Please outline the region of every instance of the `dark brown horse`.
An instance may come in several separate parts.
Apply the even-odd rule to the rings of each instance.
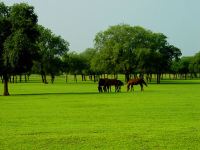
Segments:
[[[127,93],[130,89],[130,85],[131,87],[131,91],[133,91],[134,90],[133,85],[138,85],[139,84],[141,88],[141,91],[143,91],[143,83],[146,87],[147,85],[143,78],[133,78],[135,79],[131,79],[128,81],[127,88]]]
[[[104,78],[106,79],[99,79],[98,88],[99,92],[104,92],[102,91],[107,92],[111,92],[111,86],[115,86],[115,92],[120,92],[121,90],[121,86],[123,86],[124,85],[122,81],[115,79],[110,79]]]

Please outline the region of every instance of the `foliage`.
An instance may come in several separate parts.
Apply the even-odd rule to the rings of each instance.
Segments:
[[[47,29],[44,27],[40,25],[38,25],[38,29],[40,33],[39,40],[38,38],[37,44],[39,48],[39,56],[37,61],[35,64],[36,66],[40,66],[38,67],[33,67],[37,70],[34,71],[42,74],[40,75],[46,76],[46,74],[49,74],[54,78],[56,74],[57,74],[64,69],[61,67],[63,67],[62,61],[61,59],[63,55],[66,55],[69,49],[69,43],[62,38],[61,36],[57,36],[53,34],[51,30]],[[44,82],[47,83],[46,79],[42,81]]]
[[[102,32],[97,33],[95,40],[95,48],[97,51],[96,60],[94,60],[92,66],[97,66],[102,72],[109,73],[118,73],[122,71],[127,75],[127,81],[130,73],[137,73],[138,70],[141,73],[154,73],[159,74],[169,71],[173,59],[178,59],[181,55],[181,51],[177,48],[175,46],[171,45],[167,42],[167,38],[164,34],[160,33],[154,33],[151,31],[138,26],[133,27],[129,25],[121,24],[122,25],[111,26],[106,30]]]
[[[4,43],[7,38],[11,33],[11,24],[8,18],[9,16],[8,17],[10,10],[11,9],[2,2],[0,2],[0,75],[3,75],[4,74],[6,70],[7,70],[9,69],[5,68],[4,64],[3,55]]]
[[[38,31],[36,27],[37,21],[37,16],[34,12],[34,7],[30,6],[29,5],[24,3],[16,4],[10,7],[5,6],[3,3],[0,3],[0,10],[1,18],[0,20],[2,24],[0,26],[1,38],[2,38],[0,42],[0,54],[0,61],[2,62],[1,67],[3,68],[2,75],[3,73],[4,85],[4,95],[9,95],[8,88],[8,79],[11,74],[22,73],[26,72],[30,70],[31,70],[33,64],[32,62],[37,52],[37,49],[35,44],[38,36],[39,35]]]
[[[196,73],[200,73],[200,52],[199,52],[195,54],[194,57],[193,64],[195,74]]]

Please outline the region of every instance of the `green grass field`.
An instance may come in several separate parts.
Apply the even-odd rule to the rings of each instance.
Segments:
[[[127,93],[124,86],[121,93],[105,93],[99,94],[97,91],[97,83],[90,82],[66,83],[60,80],[56,80],[55,84],[44,84],[37,82],[9,84],[9,89],[11,96],[7,97],[0,96],[0,149],[5,150],[26,150],[39,149],[44,150],[49,149],[53,150],[60,149],[117,149],[122,150],[126,149],[151,150],[195,150],[200,149],[200,81],[194,80],[164,81],[165,84],[155,85],[157,84],[149,84],[149,86],[144,88],[145,92],[140,92],[139,86],[135,87],[135,93]],[[3,86],[1,83],[0,88],[0,92],[3,93]]]

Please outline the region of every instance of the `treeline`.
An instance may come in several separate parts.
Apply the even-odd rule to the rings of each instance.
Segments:
[[[118,74],[125,74],[125,81],[128,81],[132,75],[138,75],[142,76],[145,74],[150,80],[153,74],[156,74],[158,84],[163,74],[173,74],[176,79],[180,74],[185,76],[186,78],[189,73],[193,77],[198,77],[198,73],[200,72],[200,53],[197,54],[191,57],[184,57],[180,58],[182,51],[173,45],[169,44],[165,35],[161,33],[155,33],[142,27],[122,24],[109,27],[107,30],[97,33],[94,39],[94,47],[87,49],[81,53],[69,52],[69,43],[60,36],[55,35],[52,31],[38,24],[38,20],[33,7],[25,3],[15,4],[12,6],[7,6],[2,2],[0,2],[0,76],[4,84],[4,95],[9,95],[8,88],[8,82],[15,82],[16,78],[16,74],[20,76],[20,81],[22,75],[26,75],[27,79],[32,74],[40,74],[43,83],[48,83],[46,76],[51,75],[51,82],[53,83],[56,75],[65,74],[67,79],[67,74],[73,74],[76,81],[76,75],[82,75],[82,80],[85,80],[87,75],[94,81],[100,76],[104,77],[105,74],[113,74],[116,79]]]

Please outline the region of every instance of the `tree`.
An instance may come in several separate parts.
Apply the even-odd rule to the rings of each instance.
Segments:
[[[177,75],[179,72],[180,64],[180,60],[176,61],[177,60],[173,60],[170,68],[170,73],[172,73],[174,75],[174,79],[177,79]]]
[[[82,79],[83,81],[86,80],[85,75],[90,75],[90,79],[92,80],[92,76],[93,74],[95,79],[95,74],[98,72],[93,71],[91,66],[92,60],[95,56],[96,58],[96,53],[97,53],[96,49],[92,48],[87,48],[86,50],[81,53],[80,52],[80,57],[83,58],[84,68],[82,70]]]
[[[72,74],[74,74],[74,81],[78,82],[77,81],[77,74],[82,74],[83,70],[85,70],[87,67],[86,60],[78,54],[76,52],[72,52],[70,53],[66,56],[64,57],[64,61],[68,66],[68,72]]]
[[[54,81],[55,75],[62,69],[61,60],[62,56],[66,54],[68,54],[67,53],[69,49],[69,43],[63,39],[62,38],[61,36],[57,36],[53,34],[51,30],[47,29],[40,25],[38,25],[38,28],[40,32],[39,40],[38,40],[37,44],[39,48],[39,54],[38,63],[35,64],[40,67],[38,68],[40,73],[41,74],[43,83],[47,83],[46,76],[48,74],[52,75],[51,76],[51,80]]]
[[[137,64],[136,67],[139,72],[146,73],[147,73],[148,78],[153,73],[157,74],[157,83],[160,83],[160,77],[162,73],[165,73],[170,71],[170,68],[173,60],[177,60],[180,57],[181,53],[179,49],[172,45],[169,45],[168,41],[167,43],[167,38],[164,34],[160,33],[154,33],[150,32],[147,34],[146,39],[146,40],[142,42],[145,42],[143,46],[145,47],[141,48],[137,48],[135,51],[136,55],[136,60]]]
[[[186,57],[182,57],[179,63],[180,63],[179,68],[179,72],[182,76],[183,74],[185,79],[187,78],[187,74],[190,72],[189,69],[190,64],[192,63],[193,57],[188,57],[190,56]]]
[[[115,73],[120,71],[121,70],[125,73],[127,82],[129,79],[129,74],[133,72],[134,72],[135,64],[136,62],[134,58],[135,58],[135,52],[134,54],[135,49],[139,47],[143,47],[144,42],[142,41],[147,40],[144,38],[149,31],[146,31],[144,28],[140,27],[132,27],[129,25],[121,24],[123,25],[118,25],[109,27],[106,31],[97,33],[96,37],[95,38],[95,49],[97,49],[99,56],[100,60],[99,62],[107,73]]]
[[[160,77],[161,73],[166,72],[170,67],[172,59],[177,59],[181,54],[180,50],[167,42],[167,38],[164,34],[160,33],[154,33],[151,31],[138,26],[133,27],[129,25],[121,25],[111,26],[105,31],[97,33],[95,40],[95,49],[97,49],[97,53],[98,57],[96,60],[96,65],[100,67],[104,71],[108,73],[113,73],[123,71],[125,74],[125,78],[127,82],[131,73],[137,73],[137,71],[140,71],[149,73],[153,72],[157,74],[157,83],[160,83]]]
[[[3,76],[4,88],[4,94],[2,95],[9,95],[8,88],[8,84],[7,80],[8,76],[7,73],[9,69],[4,65],[4,58],[3,60],[4,54],[3,56],[4,50],[4,43],[7,38],[8,38],[11,33],[11,23],[8,18],[9,17],[10,9],[10,8],[6,6],[3,2],[0,2],[0,76]]]
[[[195,54],[193,62],[194,68],[194,72],[196,73],[200,73],[200,52],[199,52]]]
[[[36,29],[37,21],[37,16],[34,12],[34,7],[27,5],[29,4],[22,3],[20,4],[15,4],[9,8],[7,12],[8,12],[7,15],[1,15],[2,20],[7,20],[3,23],[8,22],[4,25],[2,25],[4,29],[6,28],[4,35],[8,36],[4,36],[4,40],[3,43],[1,43],[3,51],[2,56],[3,63],[4,67],[3,75],[4,85],[4,94],[2,95],[9,95],[8,88],[8,80],[10,75],[17,71],[21,73],[22,73],[26,72],[30,70],[33,64],[32,62],[35,57],[37,53],[37,48],[35,44],[39,34],[37,28]],[[6,27],[6,24],[7,24],[11,25]]]

